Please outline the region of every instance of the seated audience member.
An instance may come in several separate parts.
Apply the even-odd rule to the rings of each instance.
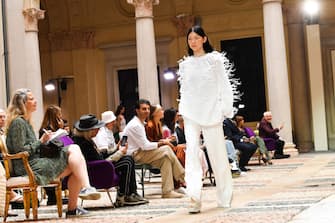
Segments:
[[[224,133],[227,138],[228,139],[232,141],[236,149],[237,148],[240,152],[239,158],[240,157],[239,163],[239,167],[241,171],[247,171],[251,169],[245,167],[248,163],[251,157],[255,152],[257,150],[257,146],[255,144],[251,143],[244,137],[243,133],[241,133],[235,124],[231,119],[226,118],[223,123],[224,123]]]
[[[6,179],[5,170],[1,163],[0,166],[0,216],[3,216],[4,214],[5,199],[6,189]],[[6,118],[6,114],[4,110],[0,108],[0,144],[5,144],[5,139],[4,130]],[[17,194],[16,192],[12,191],[11,194],[10,198],[11,202],[17,202],[23,204],[23,199],[22,195]],[[13,213],[8,213],[8,216],[17,216],[17,214]]]
[[[126,120],[124,116],[125,114],[125,106],[123,104],[119,104],[116,109],[115,115],[116,117],[116,123],[113,128],[114,138],[117,143],[120,139],[120,133],[121,135],[126,125]]]
[[[283,127],[283,125],[281,125],[277,128],[273,128],[271,121],[272,121],[272,113],[269,111],[265,112],[264,111],[263,117],[260,123],[258,128],[259,132],[259,136],[263,138],[270,138],[274,140],[275,140],[275,145],[276,145],[274,154],[273,159],[278,159],[289,158],[290,156],[288,153],[287,155],[283,153],[283,148],[285,143],[284,141],[280,139],[279,135],[277,134]]]
[[[271,157],[270,156],[263,139],[260,137],[255,135],[253,131],[249,128],[244,126],[244,117],[242,116],[237,115],[236,117],[235,115],[235,119],[237,126],[239,129],[243,134],[243,135],[249,139],[251,143],[253,143],[258,146],[259,150],[262,155],[262,160],[266,166],[268,164],[271,165],[272,165]]]
[[[112,129],[115,119],[115,115],[110,111],[102,114],[103,119],[107,122],[107,124],[97,119],[96,116],[90,114],[81,116],[79,121],[75,122],[75,126],[73,139],[76,144],[78,144],[87,162],[88,161],[101,160],[105,159],[113,162],[116,170],[120,175],[120,181],[117,193],[116,204],[117,206],[132,205],[137,205],[147,203],[141,196],[137,194],[136,180],[135,175],[134,162],[131,156],[125,156],[127,149],[127,144],[124,148],[119,145],[115,145],[114,141],[109,137],[113,137]],[[98,132],[101,133],[96,140],[101,149],[106,149],[104,153],[98,150],[92,138],[97,136]],[[110,156],[109,151],[113,151]]]
[[[28,161],[36,177],[37,184],[44,185],[55,179],[61,179],[68,176],[68,185],[69,193],[68,210],[65,217],[74,217],[88,214],[88,211],[77,206],[78,196],[88,199],[100,199],[100,194],[90,184],[87,172],[86,163],[78,145],[75,144],[62,148],[58,157],[52,158],[40,157],[40,151],[41,145],[47,142],[51,137],[52,133],[46,131],[39,140],[36,137],[31,122],[32,113],[36,110],[37,102],[30,89],[17,89],[14,94],[9,105],[8,112],[8,121],[6,124],[6,131],[7,135],[6,140],[7,147],[10,154],[14,154],[25,151],[29,153]],[[23,166],[23,162],[19,160],[12,160],[13,168],[15,176],[21,176],[26,174]]]
[[[181,163],[184,168],[185,166],[185,154],[186,144],[184,143],[179,143],[176,134],[175,129],[177,114],[177,110],[172,108],[171,108],[164,111],[164,115],[162,121],[163,126],[162,127],[162,138],[170,140],[171,144],[172,144],[172,148],[176,155],[178,159]],[[149,116],[153,118],[149,120],[148,125],[150,121],[155,122],[157,122],[155,120],[156,116],[152,115]],[[147,127],[146,130],[148,129]]]
[[[160,140],[157,142],[152,142],[147,138],[145,128],[145,120],[149,117],[150,111],[150,102],[144,99],[140,99],[137,103],[135,108],[136,110],[136,114],[130,122],[126,126],[124,131],[124,135],[128,136],[128,149],[127,154],[133,156],[135,162],[149,164],[154,167],[160,168],[162,179],[162,198],[180,198],[184,196],[183,194],[174,191],[174,180],[181,183],[185,183],[184,177],[185,173],[184,169],[178,160],[176,156],[172,150],[169,145],[170,144],[168,140]]]
[[[39,138],[41,138],[44,133],[45,129],[49,131],[54,132],[61,128],[64,128],[64,122],[63,122],[61,109],[59,106],[53,105],[49,105],[46,110],[42,121],[42,124],[39,131]],[[47,201],[47,205],[56,205],[56,201],[55,188],[53,187],[44,187],[45,191],[47,195],[48,200]],[[63,204],[66,204],[68,201],[68,200],[64,198],[63,200],[62,198]]]
[[[182,116],[178,114],[177,120],[177,124],[175,128],[176,135],[177,137],[178,143],[182,144],[186,144],[186,141],[184,129],[184,120]]]

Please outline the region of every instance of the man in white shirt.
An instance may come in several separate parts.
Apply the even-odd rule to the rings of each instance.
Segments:
[[[124,131],[124,135],[128,136],[128,147],[127,154],[132,155],[135,161],[135,162],[149,164],[154,167],[160,168],[162,179],[162,198],[180,198],[184,196],[183,194],[174,191],[174,184],[173,179],[181,183],[185,182],[184,178],[185,172],[184,168],[181,165],[174,153],[168,145],[168,140],[162,140],[158,142],[150,142],[147,138],[145,130],[145,121],[148,117],[150,112],[150,102],[144,99],[140,99],[136,105],[136,115],[126,126]]]

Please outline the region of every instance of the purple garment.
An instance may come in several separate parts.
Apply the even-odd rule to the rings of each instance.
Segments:
[[[256,136],[254,132],[251,128],[248,127],[244,127],[244,130],[247,135],[249,138],[255,136]]]
[[[66,135],[64,136],[59,137],[59,140],[63,142],[64,146],[67,146],[75,143],[74,142],[68,135]]]

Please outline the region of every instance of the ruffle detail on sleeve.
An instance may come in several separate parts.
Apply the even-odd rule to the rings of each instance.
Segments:
[[[234,70],[234,64],[228,60],[228,59],[226,56],[226,52],[222,52],[220,53],[216,51],[214,51],[209,58],[214,58],[212,59],[217,61],[216,62],[223,64],[226,74],[229,79],[233,93],[233,101],[236,102],[240,101],[243,94],[243,93],[238,90],[238,88],[241,84],[241,82],[239,78],[235,76]],[[212,62],[213,66],[217,64],[213,63]]]

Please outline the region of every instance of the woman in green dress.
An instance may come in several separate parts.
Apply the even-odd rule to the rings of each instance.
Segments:
[[[59,157],[53,158],[40,157],[40,146],[48,141],[52,135],[52,131],[47,131],[42,135],[40,139],[36,138],[31,122],[32,113],[36,111],[37,103],[30,89],[18,89],[14,94],[9,105],[8,110],[6,128],[7,137],[6,142],[9,153],[15,154],[19,152],[26,151],[29,153],[29,162],[36,177],[36,181],[41,185],[44,185],[57,178],[69,177],[68,182],[69,195],[68,210],[66,214],[67,217],[74,217],[80,215],[85,215],[89,212],[77,206],[77,200],[78,196],[87,199],[100,199],[100,194],[94,189],[96,188],[90,186],[85,160],[79,147],[75,144],[62,148]],[[21,160],[16,160],[13,164],[14,174],[19,176],[26,174]]]

